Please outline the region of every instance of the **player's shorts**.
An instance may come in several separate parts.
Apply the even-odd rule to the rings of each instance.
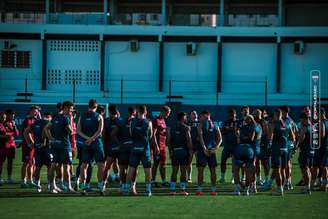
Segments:
[[[120,155],[120,150],[119,146],[108,146],[110,147],[105,147],[104,152],[105,152],[105,156],[106,158],[110,157],[114,159],[118,159]]]
[[[313,167],[314,159],[314,153],[310,152],[300,151],[298,161],[301,168],[308,167]]]
[[[235,165],[240,167],[244,165],[245,164],[247,168],[248,167],[252,165],[253,165],[254,155],[254,153],[253,146],[249,144],[238,144],[235,150],[234,157],[234,163]]]
[[[320,147],[319,149],[315,150],[314,157],[314,161],[313,166],[315,167],[319,167],[317,168],[324,166],[325,160],[324,161],[325,157],[325,156],[327,152],[327,151],[325,147]]]
[[[206,156],[203,150],[198,150],[196,154],[196,166],[199,167],[206,167],[207,164],[209,168],[213,168],[217,167],[218,164],[217,163],[216,154],[213,154],[209,156]]]
[[[60,164],[71,165],[72,163],[72,153],[70,148],[52,148],[53,160],[54,163]]]
[[[323,158],[322,167],[328,167],[328,150],[327,150]]]
[[[29,164],[33,164],[34,158],[34,152],[35,154],[34,148],[29,147],[24,143],[22,143],[22,162],[25,163]]]
[[[123,166],[129,165],[130,153],[131,153],[132,145],[132,141],[125,141],[127,142],[123,142],[120,149],[118,160],[118,164],[121,165],[125,165]]]
[[[188,151],[184,148],[173,148],[172,155],[172,166],[184,166],[188,165],[188,158],[189,160]]]
[[[230,145],[232,146],[228,145],[230,146],[224,146],[224,147],[222,151],[221,157],[221,161],[225,161],[226,162],[228,158],[232,157],[234,153],[234,149],[236,148],[236,145]]]
[[[38,167],[42,167],[44,165],[48,167],[50,167],[52,162],[53,162],[53,156],[50,148],[48,147],[44,148],[41,148],[35,149],[35,165]]]
[[[192,144],[192,149],[193,153],[196,153],[200,148],[201,147],[198,141],[193,141]]]
[[[261,153],[260,148],[261,150],[260,145],[261,144],[255,143],[256,144],[252,145],[252,148],[254,152],[254,158],[257,157],[258,158],[259,157]]]
[[[150,150],[148,151],[139,151],[131,150],[129,161],[129,166],[134,167],[132,168],[137,168],[141,162],[144,168],[151,168],[151,161]]]
[[[288,161],[288,149],[286,148],[287,149],[274,150],[272,151],[271,158],[271,164],[272,168],[283,168],[287,167]]]
[[[288,148],[288,152],[287,159],[289,161],[293,159],[293,155],[295,154],[294,148]]]
[[[155,161],[160,161],[158,162],[162,165],[165,165],[166,161],[166,148],[160,148],[159,154],[157,155],[153,155],[154,162]]]
[[[85,163],[90,163],[94,161],[97,162],[102,162],[106,159],[105,158],[104,150],[102,142],[100,138],[98,138],[89,145],[84,145],[82,148],[82,162]]]

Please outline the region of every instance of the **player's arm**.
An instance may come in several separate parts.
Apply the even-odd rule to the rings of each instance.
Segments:
[[[296,148],[298,148],[302,142],[303,142],[305,138],[306,128],[307,127],[303,126],[300,128],[300,130],[297,142]]]
[[[199,138],[199,142],[201,145],[204,152],[204,153],[208,155],[208,150],[205,145],[203,137],[203,133],[202,129],[203,127],[202,123],[200,123],[197,128],[198,138]]]
[[[152,129],[152,134],[151,132],[152,136],[151,134],[152,138],[152,142],[155,148],[155,152],[156,151],[159,153],[160,150],[159,147],[156,136],[158,130],[157,129],[157,125],[155,124],[156,125],[151,125]]]
[[[167,130],[166,142],[167,148],[168,146],[170,153],[172,151],[171,136],[171,130],[169,127]]]
[[[252,140],[252,143],[255,139],[256,133],[254,129],[250,134],[249,137],[251,142]]]
[[[44,132],[46,136],[49,140],[52,140],[53,138],[51,134],[51,130],[50,132],[51,128],[51,125],[52,127],[51,123],[50,123],[46,125],[44,129]]]
[[[72,134],[73,130],[71,124],[70,119],[67,115],[66,119],[65,123],[66,122],[65,130],[66,129],[70,136]]]
[[[149,140],[152,140],[153,136],[154,136],[153,131],[153,126],[151,121],[149,121],[148,129],[150,138],[152,138]]]
[[[291,126],[289,129],[289,135],[290,141],[291,139],[294,143],[295,139],[295,135]]]
[[[79,118],[77,126],[77,134],[81,136],[83,138],[87,140],[90,138],[90,137],[86,135],[82,132],[81,126],[81,122],[80,119],[82,118]]]
[[[211,150],[213,154],[216,153],[216,152],[219,148],[222,142],[222,135],[219,127],[217,127],[216,139],[216,143],[217,143],[215,147],[212,149]]]
[[[319,124],[320,124],[320,137],[323,138],[327,135],[326,131],[327,131],[325,127],[325,126],[321,120]]]
[[[101,134],[103,130],[104,122],[103,123],[103,118],[100,114],[99,116],[98,119],[98,128],[96,132],[85,142],[88,144],[92,144],[90,143],[94,141],[94,140],[100,136],[101,136]]]
[[[28,145],[33,145],[34,143],[34,139],[32,137],[32,133],[31,133],[32,131],[31,126],[27,126],[29,127],[25,128],[23,135],[25,140],[26,141]]]
[[[192,153],[193,155],[192,146],[192,142],[191,133],[191,129],[189,126],[186,133],[187,146],[188,150],[189,157],[188,155],[188,163],[190,164],[192,161]]]

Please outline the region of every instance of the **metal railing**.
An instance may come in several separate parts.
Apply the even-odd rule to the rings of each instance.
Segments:
[[[235,95],[250,99],[254,98],[260,105],[268,105],[268,84],[267,80],[259,81],[222,81],[222,91],[217,93],[217,83],[215,80],[211,81],[169,80],[163,80],[163,90],[161,93],[158,89],[159,80],[149,80],[105,79],[104,84],[104,91],[100,91],[100,81],[91,81],[84,78],[72,78],[68,80],[61,78],[55,82],[47,80],[47,90],[43,91],[41,89],[42,80],[28,77],[22,78],[0,78],[0,96],[5,96],[9,94],[14,95],[17,93],[32,93],[37,92],[40,96],[44,92],[52,92],[57,94],[51,98],[65,97],[70,98],[75,102],[79,102],[80,98],[90,95],[96,95],[101,96],[106,99],[114,99],[119,103],[123,104],[127,102],[135,101],[135,102],[147,100],[150,102],[155,99],[161,99],[165,102],[195,102],[204,101],[204,103],[218,105],[220,102],[221,95]]]

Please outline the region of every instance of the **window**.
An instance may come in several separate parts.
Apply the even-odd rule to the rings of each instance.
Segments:
[[[14,51],[2,50],[1,53],[1,68],[30,68],[31,66],[30,59],[31,61],[31,52],[29,51]]]

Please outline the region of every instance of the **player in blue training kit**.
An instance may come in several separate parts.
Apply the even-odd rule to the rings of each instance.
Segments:
[[[186,125],[187,119],[187,114],[183,112],[179,112],[177,116],[177,123],[170,129],[168,137],[168,143],[172,161],[172,170],[170,186],[170,191],[172,195],[176,195],[175,190],[178,172],[180,167],[180,187],[182,195],[189,195],[186,191],[187,178],[186,173],[187,175],[187,167],[192,157],[192,143],[190,131],[190,127]]]
[[[256,175],[256,184],[259,185],[263,185],[269,180],[270,166],[270,160],[269,162],[270,156],[269,151],[267,145],[268,124],[268,123],[263,117],[263,113],[260,109],[256,109],[255,112],[254,118],[255,122],[259,125],[262,131],[260,140],[256,143],[259,143],[258,150],[259,148],[259,153],[257,154],[257,158],[255,163]],[[260,174],[261,172],[261,166],[263,166],[264,170],[265,179],[263,180]]]
[[[108,108],[109,113],[109,117],[104,120],[104,127],[103,131],[104,145],[105,155],[106,159],[104,172],[103,177],[104,182],[106,187],[106,185],[108,178],[108,172],[119,157],[120,155],[120,147],[118,143],[113,140],[113,130],[118,127],[118,124],[120,120],[119,116],[119,112],[117,106],[113,105],[109,105]]]
[[[203,195],[203,189],[202,189],[204,173],[204,168],[208,165],[210,170],[211,180],[211,190],[210,194],[213,196],[217,195],[216,188],[216,169],[217,165],[216,152],[221,144],[222,140],[221,133],[219,127],[215,124],[213,122],[210,118],[210,113],[207,111],[203,111],[201,114],[201,121],[198,127],[198,135],[200,143],[200,148],[197,152],[197,157],[196,155],[197,160],[198,176],[198,186],[197,190],[196,195]]]
[[[314,155],[314,148],[312,148],[311,143],[312,125],[310,119],[310,117],[305,113],[301,113],[300,118],[301,122],[300,126],[298,144],[297,148],[299,148],[300,149],[298,161],[301,169],[302,170],[303,180],[305,185],[303,189],[302,188],[302,193],[311,194],[311,168],[313,167]]]
[[[317,156],[315,156],[316,161],[315,162],[320,169],[321,167],[322,173],[321,187],[320,189],[327,192],[328,190],[328,183],[327,179],[328,175],[328,120],[326,117],[325,109],[323,107],[321,110],[321,146],[319,150],[319,152]]]
[[[49,144],[47,140],[44,132],[44,128],[48,125],[51,120],[51,113],[45,113],[43,119],[38,120],[30,126],[27,127],[24,132],[24,137],[27,143],[32,146],[35,150],[35,163],[36,169],[34,173],[34,178],[37,189],[37,193],[42,191],[41,187],[40,178],[40,172],[43,165],[47,166],[48,185],[50,185],[51,175],[52,171],[52,158],[53,158]],[[56,193],[56,191],[52,191],[50,192]]]
[[[47,125],[46,130],[47,136],[49,139],[52,150],[53,156],[53,160],[56,165],[64,165],[64,183],[63,187],[64,191],[71,192],[75,192],[71,185],[70,166],[72,163],[72,155],[70,137],[70,133],[73,131],[70,124],[69,113],[73,111],[74,104],[69,101],[65,101],[62,106],[63,108],[63,114],[59,114],[52,119],[51,123]],[[53,188],[56,185],[52,185]],[[53,182],[53,180],[50,181]]]
[[[126,181],[128,165],[129,164],[129,160],[132,147],[132,137],[130,132],[131,124],[132,120],[135,118],[136,112],[135,108],[129,106],[128,110],[128,114],[127,118],[118,120],[117,125],[113,130],[112,133],[113,142],[115,142],[118,146],[119,144],[119,154],[118,161],[120,172],[119,170],[121,183],[120,189],[123,195],[124,194],[128,194],[129,190],[129,188]],[[136,194],[135,185],[135,180],[133,180],[132,190],[134,194],[135,192]]]
[[[275,177],[277,186],[277,193],[283,196],[284,192],[283,184],[286,178],[285,174],[287,166],[288,158],[288,144],[289,140],[294,141],[295,137],[290,124],[285,123],[282,117],[282,113],[280,109],[275,109],[274,111],[272,120],[269,125],[268,143],[271,150],[271,161],[273,172],[273,176]],[[269,182],[265,189],[271,189],[271,181]]]
[[[197,150],[199,149],[199,145],[197,128],[199,124],[198,116],[196,111],[192,111],[190,114],[190,117],[187,124],[191,129],[191,134],[193,155],[196,154]],[[192,181],[192,157],[189,164],[188,163],[187,172],[187,177],[188,177],[187,181],[191,183]]]
[[[219,181],[220,183],[224,183],[225,181],[226,163],[228,158],[230,158],[234,159],[233,156],[237,143],[237,132],[239,125],[239,121],[236,117],[236,110],[234,109],[230,109],[228,113],[228,115],[229,119],[224,122],[223,125],[222,130],[223,148],[221,156],[221,177]],[[233,167],[232,169],[232,176],[233,174]]]
[[[141,161],[143,166],[145,174],[146,194],[148,197],[152,195],[151,190],[151,180],[152,176],[151,171],[151,159],[150,142],[152,134],[152,123],[146,118],[147,110],[146,106],[139,106],[137,109],[137,117],[132,120],[130,130],[132,138],[133,143],[132,144],[132,149],[130,155],[128,173],[127,178],[128,186],[130,187],[132,181],[135,176],[137,169]]]
[[[90,99],[88,106],[88,111],[80,116],[77,127],[77,134],[82,138],[84,142],[82,150],[82,160],[83,164],[82,164],[80,172],[80,176],[81,188],[83,192],[86,192],[86,181],[88,165],[94,160],[97,164],[98,168],[97,178],[98,180],[98,184],[97,186],[101,194],[104,195],[105,188],[103,180],[104,160],[104,151],[101,136],[103,129],[104,124],[102,116],[96,112],[97,104],[96,100]]]
[[[295,146],[296,142],[292,141],[293,140],[288,139],[288,153],[287,157],[288,161],[287,163],[287,167],[285,170],[286,179],[284,183],[284,188],[288,190],[292,190],[293,188],[291,176],[292,170],[292,161],[293,155],[295,152]],[[289,114],[290,110],[288,106],[284,105],[286,106],[281,106],[280,108],[282,112],[282,118],[286,124],[286,125],[291,126],[293,132],[296,137],[298,134],[298,128],[296,124],[290,116]]]
[[[244,119],[244,121],[240,128],[237,132],[237,146],[234,152],[234,181],[235,185],[234,194],[240,195],[241,189],[240,170],[245,167],[246,171],[246,178],[245,182],[246,188],[246,195],[249,195],[250,191],[250,184],[254,181],[253,177],[254,177],[255,168],[254,163],[254,151],[253,147],[254,141],[256,135],[255,128],[255,122],[253,116],[247,115]]]

